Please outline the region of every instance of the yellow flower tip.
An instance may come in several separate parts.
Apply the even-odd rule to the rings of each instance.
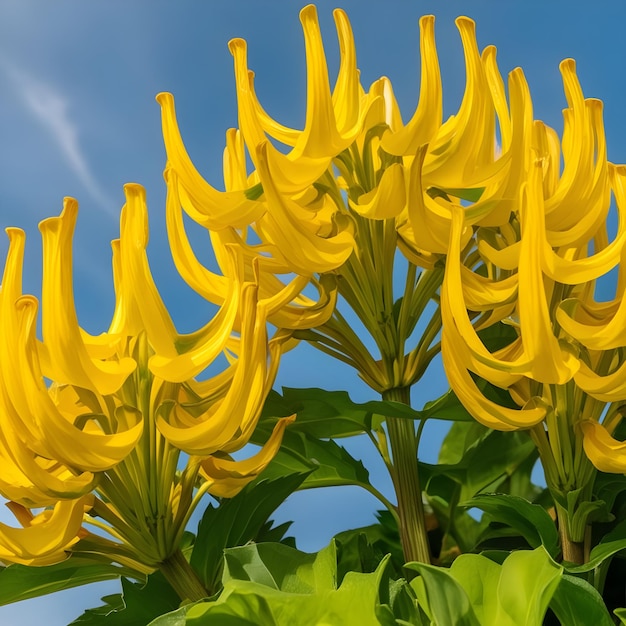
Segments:
[[[602,113],[604,106],[603,101],[599,99],[595,98],[586,98],[585,100],[586,104],[592,113],[593,112],[598,113]]]
[[[343,9],[335,8],[332,13],[336,23],[344,25],[349,28],[350,24],[349,19],[346,12]]]
[[[8,237],[10,243],[14,241],[16,242],[20,240],[25,240],[25,233],[22,229],[15,227],[6,227],[5,231]]]
[[[570,58],[565,58],[567,59],[562,60],[559,65],[559,69],[562,74],[570,72],[572,73],[576,73],[576,63],[574,59]]]
[[[304,26],[307,21],[314,20],[317,24],[317,10],[315,5],[309,4],[302,9],[299,14],[301,22]]]
[[[169,106],[172,107],[174,102],[174,98],[172,93],[167,92],[161,92],[156,95],[155,99],[160,106],[163,107]]]
[[[260,475],[277,453],[280,447],[285,429],[296,419],[296,414],[279,419],[276,424],[270,437],[260,450],[253,457],[243,460],[237,461],[210,456],[201,463],[201,475],[210,482],[212,486],[207,490],[213,495],[219,497],[234,497],[249,483]]]
[[[58,232],[62,229],[63,222],[68,222],[71,226],[68,227],[68,233],[72,233],[75,224],[78,212],[78,201],[71,197],[65,197],[63,200],[63,208],[59,216],[50,217],[43,220],[38,224],[41,234]]]
[[[454,21],[457,27],[461,33],[467,33],[474,37],[475,37],[475,33],[476,25],[474,20],[468,17],[464,16],[460,16]]]
[[[241,38],[232,38],[228,43],[228,47],[231,54],[236,60],[241,57],[237,55],[245,55],[247,50],[247,43],[245,39]]]
[[[419,26],[421,31],[423,32],[427,30],[431,30],[434,29],[435,21],[435,15],[423,15],[419,20]]]

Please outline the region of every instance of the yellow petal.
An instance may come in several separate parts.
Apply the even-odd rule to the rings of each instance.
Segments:
[[[266,396],[267,344],[265,324],[265,312],[257,304],[257,288],[253,285],[245,285],[242,297],[242,309],[241,349],[230,387],[226,395],[209,408],[206,413],[197,419],[194,425],[180,427],[161,417],[156,421],[160,431],[173,445],[189,454],[205,456],[224,448],[228,442],[235,438],[246,420],[257,418]],[[174,407],[173,416],[182,411],[182,407]],[[247,393],[240,393],[243,388]]]
[[[489,428],[504,431],[514,430],[520,428],[528,428],[541,422],[545,416],[545,410],[539,407],[525,408],[517,410],[501,406],[485,397],[474,382],[467,369],[459,360],[455,344],[450,342],[444,327],[442,335],[442,358],[447,377],[451,387],[463,405],[476,420]]]
[[[590,420],[585,420],[579,424],[583,432],[583,445],[586,455],[592,463],[599,471],[611,473],[626,473],[626,442],[622,442],[615,440],[603,426],[597,422]]]
[[[420,35],[421,77],[419,103],[409,123],[393,132],[389,132],[384,135],[382,142],[382,146],[385,151],[397,156],[414,155],[421,146],[430,142],[441,124],[442,116],[442,94],[441,79],[435,42],[434,29],[435,19],[433,15],[420,17]]]
[[[0,560],[9,563],[19,563],[29,565],[47,565],[65,560],[68,556],[67,552],[79,539],[78,534],[80,530],[85,509],[89,507],[92,497],[87,497],[76,500],[61,501],[56,504],[52,510],[46,510],[33,517],[29,525],[23,528],[16,528],[0,523]]]
[[[279,450],[285,428],[296,419],[296,415],[278,420],[269,439],[254,457],[245,460],[235,461],[211,456],[201,462],[201,472],[205,479],[213,483],[208,492],[217,497],[233,497],[250,482],[256,478],[267,466]]]
[[[43,242],[42,315],[42,330],[43,342],[50,355],[50,364],[52,371],[45,373],[48,377],[60,382],[78,385],[104,395],[114,393],[123,383],[136,366],[131,358],[107,361],[90,358],[79,328],[75,309],[72,282],[72,240],[77,214],[77,202],[66,197],[63,211],[60,217],[50,218],[40,223]]]
[[[259,217],[265,209],[263,203],[248,199],[244,190],[220,192],[207,183],[194,166],[185,149],[176,120],[173,96],[168,93],[162,93],[157,96],[157,100],[161,106],[163,134],[169,166],[176,171],[181,185],[185,192],[182,196],[184,208],[194,220],[208,228],[217,229],[229,226],[240,228],[244,227]]]
[[[345,262],[352,252],[355,244],[352,234],[347,230],[340,230],[333,236],[324,238],[316,235],[309,230],[309,225],[296,220],[295,216],[302,210],[288,197],[280,193],[269,171],[268,152],[268,142],[263,142],[257,149],[258,164],[259,172],[271,210],[258,221],[257,226],[262,238],[275,244],[288,262],[292,264],[294,272],[303,275],[327,272],[337,268]]]

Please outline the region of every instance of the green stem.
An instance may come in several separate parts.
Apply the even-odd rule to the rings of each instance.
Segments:
[[[573,541],[570,536],[569,523],[569,518],[567,510],[558,503],[555,503],[557,515],[559,535],[561,544],[562,556],[563,560],[579,565],[585,563],[585,557],[584,542]]]
[[[159,565],[159,569],[164,576],[180,597],[182,601],[189,601],[193,602],[201,600],[209,595],[198,576],[179,549],[170,556]]]
[[[398,503],[399,528],[405,561],[416,561],[430,564],[430,552],[426,527],[419,476],[419,469],[417,455],[417,441],[413,421],[408,419],[388,417],[386,421],[393,462],[392,475]],[[409,406],[409,387],[388,390],[383,393],[383,399],[401,402]]]

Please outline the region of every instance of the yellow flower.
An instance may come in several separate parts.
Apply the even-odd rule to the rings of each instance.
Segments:
[[[0,342],[0,489],[24,528],[0,527],[0,561],[44,565],[63,560],[71,551],[99,553],[141,574],[164,567],[175,555],[190,515],[206,492],[225,497],[233,496],[264,469],[276,453],[291,417],[278,422],[267,444],[251,460],[231,461],[226,456],[248,444],[266,395],[271,388],[288,335],[280,333],[268,341],[266,327],[267,309],[273,301],[260,301],[255,272],[244,275],[242,255],[232,246],[225,246],[228,272],[223,278],[224,298],[218,313],[198,332],[178,334],[154,283],[147,260],[148,224],[144,190],[137,185],[126,185],[127,200],[120,219],[120,240],[113,242],[113,265],[116,306],[108,332],[92,337],[78,326],[72,291],[72,236],[77,215],[77,202],[67,198],[62,214],[40,224],[45,249],[42,288],[42,342],[36,337],[37,298],[22,294],[21,279],[25,237],[21,230],[9,229],[10,244],[0,294],[0,314],[4,322]],[[223,354],[230,364],[223,372],[199,383],[193,378],[210,366]],[[210,430],[200,431],[210,415]],[[29,510],[43,507],[43,511],[33,516]],[[182,451],[192,455],[185,463]],[[179,435],[180,420],[186,425]]]

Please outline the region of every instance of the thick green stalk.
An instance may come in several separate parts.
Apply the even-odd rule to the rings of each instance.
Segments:
[[[585,552],[584,541],[575,541],[571,539],[569,525],[569,516],[567,510],[556,502],[556,508],[558,524],[558,528],[563,560],[579,565],[585,564]]]
[[[400,536],[405,562],[416,561],[430,564],[430,553],[419,476],[417,453],[417,442],[413,420],[408,419],[388,417],[386,421],[392,458],[392,476],[398,504],[398,514],[400,522]],[[409,388],[390,389],[382,394],[384,399],[410,404],[409,395]]]
[[[189,601],[193,602],[201,600],[209,595],[198,576],[180,550],[176,550],[171,556],[166,559],[159,565],[159,569],[164,576],[180,597],[182,601]]]

